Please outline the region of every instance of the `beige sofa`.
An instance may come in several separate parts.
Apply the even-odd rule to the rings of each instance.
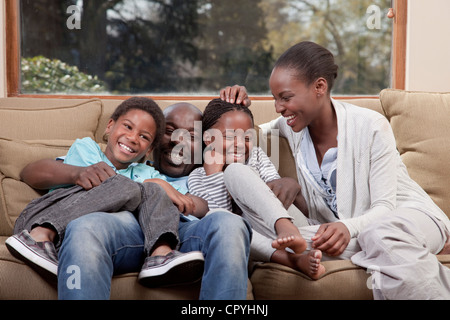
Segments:
[[[30,200],[41,194],[20,181],[19,173],[26,164],[42,158],[53,158],[66,153],[74,139],[89,136],[100,142],[109,117],[120,101],[112,99],[76,99],[0,98],[0,299],[57,299],[56,289],[23,263],[11,256],[5,246],[5,239],[11,235],[15,219]],[[446,213],[450,214],[450,173],[447,167],[450,163],[450,126],[446,123],[450,117],[450,94],[425,93],[383,90],[378,100],[371,98],[348,100],[356,105],[372,109],[383,114],[389,119],[398,143],[398,148],[411,175]],[[259,264],[250,276],[248,290],[248,299],[372,299],[372,294],[367,285],[368,275],[365,270],[354,265],[349,261],[329,261],[324,263],[327,271],[318,281],[313,281],[303,274],[286,267],[271,263]],[[137,283],[137,272],[113,277],[111,299],[198,299],[199,283],[193,285],[151,289],[146,288]],[[254,99],[251,107],[257,126],[277,117],[271,101]],[[280,144],[280,175],[295,177],[294,163],[286,142],[282,140]],[[202,109],[208,104],[206,100],[190,101]],[[450,256],[438,256],[442,263],[450,266]],[[157,100],[163,109],[175,101]]]

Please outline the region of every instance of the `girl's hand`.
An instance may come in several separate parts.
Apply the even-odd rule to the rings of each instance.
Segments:
[[[208,147],[205,148],[204,157],[204,162],[203,166],[207,175],[210,175],[223,171],[225,167],[225,160],[226,162],[225,156],[216,150],[215,149],[211,149]]]
[[[331,256],[337,256],[343,253],[351,239],[350,234],[346,226],[341,222],[334,222],[330,223],[322,224],[319,228],[316,234],[311,238],[313,242],[311,246],[315,249],[318,249],[327,254]]]
[[[185,194],[190,197],[194,203],[195,209],[193,213],[193,215],[197,217],[198,218],[203,218],[209,211],[208,203],[205,199],[189,194]]]
[[[245,87],[243,86],[236,85],[232,86],[228,86],[220,90],[220,98],[224,101],[231,103],[241,104],[244,106],[248,107],[251,105],[251,101],[249,97]]]

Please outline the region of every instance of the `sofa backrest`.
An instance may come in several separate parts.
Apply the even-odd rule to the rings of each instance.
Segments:
[[[0,236],[10,236],[15,220],[29,202],[42,194],[20,181],[20,172],[26,164],[44,158],[54,158],[65,154],[76,138],[89,136],[102,143],[105,128],[111,114],[122,100],[112,99],[96,99],[2,98],[0,102]],[[372,109],[386,116],[391,123],[398,143],[398,148],[411,175],[446,213],[450,214],[450,205],[446,202],[450,195],[450,170],[446,170],[445,165],[450,162],[450,132],[445,123],[446,119],[450,119],[450,95],[440,94],[415,93],[393,90],[384,90],[379,99],[365,98],[343,100],[359,106]],[[251,109],[254,115],[255,125],[260,125],[277,117],[272,100],[255,99],[252,103]],[[282,139],[279,143],[279,167],[280,175],[296,178],[294,160],[286,140]],[[194,100],[189,102],[204,110],[208,100]],[[159,107],[163,108],[180,101],[157,100]],[[266,148],[270,155],[271,148],[270,142]]]
[[[95,138],[99,120],[103,112],[103,103],[99,100],[33,99],[12,98],[0,99],[0,235],[9,235],[12,231],[15,220],[28,202],[42,194],[20,181],[19,175],[23,167],[29,163],[44,158],[53,158],[65,154],[75,139],[84,136]]]

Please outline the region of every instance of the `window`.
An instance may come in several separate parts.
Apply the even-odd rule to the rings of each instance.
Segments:
[[[401,87],[403,69],[399,60],[400,54],[392,52],[405,36],[397,40],[393,20],[386,17],[392,1],[379,0],[168,0],[17,0],[7,3],[8,31],[8,89],[9,95],[59,94],[110,95],[191,96],[216,95],[218,90],[225,85],[244,84],[252,95],[269,96],[268,80],[274,60],[288,47],[301,40],[312,40],[330,49],[335,55],[340,71],[333,95],[376,95],[383,89],[390,86],[393,78],[395,87]],[[401,5],[396,3],[396,11],[405,7],[406,1]],[[20,46],[13,44],[15,37],[20,40]],[[393,56],[394,67],[390,68]]]

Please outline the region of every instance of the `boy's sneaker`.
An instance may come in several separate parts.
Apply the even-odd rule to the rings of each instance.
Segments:
[[[27,230],[23,230],[21,233],[9,237],[5,242],[8,249],[12,255],[21,260],[31,267],[49,281],[53,282],[57,282],[57,274],[58,260],[56,250],[54,245],[51,241],[37,242],[32,238]]]
[[[194,251],[186,253],[182,253],[178,251],[173,251],[165,256],[150,256],[146,258],[138,278],[140,283],[148,287],[154,287],[175,285],[192,283],[200,280],[203,274],[204,264],[204,258],[202,253],[198,251]]]

